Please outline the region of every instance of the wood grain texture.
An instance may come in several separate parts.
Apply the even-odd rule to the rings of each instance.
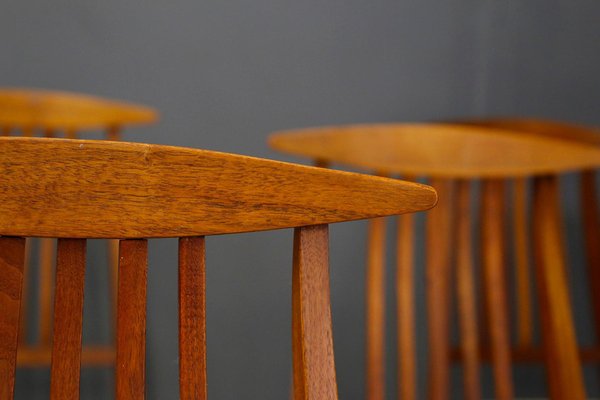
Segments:
[[[450,293],[449,289],[450,273],[450,266],[452,254],[451,244],[452,223],[453,181],[438,179],[431,181],[431,185],[439,192],[439,204],[432,211],[427,214],[426,225],[426,289],[427,303],[429,358],[428,365],[429,399],[434,400],[448,399],[450,395],[449,330]]]
[[[398,373],[398,397],[403,400],[417,400],[417,371],[415,307],[414,248],[414,216],[410,214],[398,216],[397,237],[396,303],[397,307],[397,315],[398,353],[397,357]]]
[[[145,359],[146,305],[147,265],[147,240],[140,239],[136,240],[120,240],[119,259],[117,330],[116,391],[116,400],[145,399]]]
[[[194,238],[180,238],[179,243],[179,349],[180,399],[184,400],[193,399],[207,399],[206,372],[206,312],[205,308],[206,300],[205,237],[196,237]]]
[[[54,239],[42,238],[39,243],[40,246],[39,257],[39,337],[38,343],[42,346],[50,346],[52,329],[52,300],[54,281],[54,271],[55,249],[56,243]]]
[[[455,278],[459,319],[461,348],[463,364],[463,395],[465,399],[472,400],[481,399],[481,388],[479,370],[480,366],[477,316],[477,303],[475,286],[471,226],[471,209],[470,205],[471,189],[470,181],[458,180],[456,186],[456,226],[455,235],[457,243],[456,252]]]
[[[83,304],[84,288],[84,279],[86,256],[86,239],[58,239],[57,251],[56,282],[55,294],[52,351],[50,399],[79,399],[79,388],[80,376]]]
[[[537,177],[534,182],[534,250],[538,285],[539,304],[541,309],[542,328],[542,336],[546,351],[547,361],[547,372],[550,389],[550,398],[555,399],[570,399],[577,400],[586,398],[580,360],[578,352],[567,281],[559,205],[557,177]]]
[[[562,140],[538,135],[521,135],[518,131],[485,127],[429,123],[425,124],[382,124],[335,126],[303,129],[279,132],[270,136],[269,143],[272,148],[288,153],[373,170],[410,175],[454,178],[511,177],[565,172],[585,168],[600,167],[600,148],[579,142]]]
[[[529,271],[530,246],[529,239],[527,203],[527,181],[524,179],[517,179],[514,181],[513,194],[513,217],[515,265],[516,297],[517,306],[516,310],[517,334],[517,346],[524,348],[533,346],[533,331],[530,270]]]
[[[25,248],[25,238],[0,237],[0,310],[0,365],[0,399],[12,399],[14,394],[15,375],[21,304]]]
[[[38,128],[59,130],[78,129],[90,130],[95,129],[102,129],[108,126],[121,125],[146,124],[155,122],[158,118],[158,112],[151,108],[134,104],[81,94],[65,92],[33,89],[9,88],[0,88],[0,126],[23,127],[30,129]]]
[[[366,376],[367,398],[371,400],[383,400],[385,396],[385,314],[386,304],[385,269],[386,265],[385,261],[386,219],[382,217],[370,220],[368,227],[368,240],[365,294],[365,303],[366,313],[365,317],[366,345]]]
[[[17,360],[18,366],[25,366],[28,368],[47,368],[51,363],[51,358],[52,348],[44,346],[22,346],[18,348]],[[115,350],[112,346],[90,345],[82,346],[81,355],[81,365],[91,365],[103,367],[110,367],[114,366],[115,360]]]
[[[333,400],[338,398],[334,357],[331,317],[328,254],[328,226],[324,225],[295,228],[294,237],[294,256],[292,282],[292,318],[294,394],[294,400],[312,399],[329,399]]]
[[[47,237],[114,238],[181,237],[275,229],[352,220],[399,214],[430,208],[436,203],[436,192],[428,186],[396,180],[201,150],[118,142],[54,139],[1,137],[0,142],[0,169],[13,179],[0,181],[0,234]]]
[[[482,225],[481,229],[483,266],[483,278],[486,283],[486,306],[489,325],[490,344],[495,387],[496,398],[500,400],[513,399],[513,387],[510,354],[510,337],[508,307],[506,277],[506,273],[503,225],[504,207],[504,197],[505,183],[501,180],[487,180],[483,182],[482,195]]]

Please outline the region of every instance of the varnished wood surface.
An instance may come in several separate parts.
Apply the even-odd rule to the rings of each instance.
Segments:
[[[122,238],[179,237],[264,230],[352,220],[404,213],[431,208],[436,202],[436,192],[428,186],[396,180],[202,150],[153,145],[100,141],[1,137],[0,142],[0,170],[14,179],[0,181],[0,234],[48,237]]]
[[[380,124],[337,126],[301,129],[281,132],[271,135],[269,143],[272,148],[291,154],[340,163],[352,166],[392,173],[454,178],[498,177],[522,176],[564,172],[600,166],[600,148],[579,142],[559,140],[537,135],[521,135],[518,131],[495,129],[485,127],[429,123],[425,124]]]
[[[471,191],[471,182],[464,180],[459,180],[456,184],[456,228],[455,232],[456,244],[456,257],[455,276],[462,357],[463,363],[463,391],[465,399],[474,400],[481,398],[480,369],[476,292],[475,287],[471,226],[472,222],[470,201]]]
[[[428,378],[429,400],[435,400],[450,399],[449,348],[450,340],[449,331],[450,293],[449,288],[452,251],[451,246],[453,191],[453,181],[443,179],[431,180],[431,185],[438,190],[440,200],[438,205],[427,214],[426,225],[426,274],[428,329]]]
[[[50,365],[52,349],[50,346],[20,346],[18,350],[17,361],[19,366],[26,366],[29,368],[44,368]],[[107,366],[105,367],[113,366],[115,361],[115,349],[111,346],[105,346],[88,345],[81,348],[81,365]]]
[[[206,371],[206,276],[205,261],[205,240],[203,236],[193,238],[183,238],[179,240],[179,362],[180,384],[180,400],[202,400],[207,398]]]
[[[139,239],[137,240],[120,240],[119,258],[118,299],[117,322],[117,351],[116,374],[116,400],[144,399],[145,395],[146,309],[147,259],[147,240]]]
[[[524,363],[542,363],[546,361],[546,356],[545,352],[541,346],[536,346],[528,348],[519,348],[513,347],[511,350],[511,359],[513,362]],[[579,350],[579,358],[582,363],[598,363],[600,360],[600,347],[585,347],[581,346]],[[462,348],[451,348],[451,360],[455,362],[463,360]],[[487,347],[484,348],[480,347],[479,357],[482,361],[489,362],[491,359],[490,349]]]
[[[58,400],[69,399],[79,399],[80,366],[84,287],[84,278],[86,255],[86,239],[58,239],[57,251],[56,282],[52,350],[50,398]]]
[[[20,316],[24,260],[25,252],[25,238],[0,237],[0,354],[0,399],[13,399],[19,327]]]
[[[51,341],[52,323],[52,298],[54,278],[55,242],[56,241],[52,239],[45,238],[40,240],[39,281],[39,342],[40,346],[49,346]]]
[[[414,215],[406,214],[398,217],[397,240],[396,296],[397,314],[398,353],[397,357],[398,373],[398,397],[402,400],[417,400],[417,370],[415,309],[415,305],[414,252]]]
[[[529,236],[530,238],[527,204],[527,181],[524,179],[515,179],[513,189],[513,219],[515,264],[516,272],[515,276],[516,286],[516,298],[517,306],[516,310],[517,334],[517,346],[524,348],[533,346],[533,331],[530,270],[529,271],[530,247]]]
[[[482,224],[481,228],[483,268],[483,279],[485,283],[485,291],[486,299],[485,304],[489,326],[490,343],[496,398],[500,400],[508,400],[513,398],[513,387],[510,354],[510,335],[506,278],[506,261],[504,251],[504,238],[503,227],[505,182],[501,180],[487,180],[483,182],[482,195]]]
[[[296,228],[294,235],[294,253],[292,283],[292,331],[294,400],[319,400],[323,399],[334,400],[338,398],[333,345],[329,280],[328,225],[319,225]]]
[[[81,129],[101,129],[111,126],[117,126],[137,124],[147,124],[155,122],[158,117],[157,111],[151,108],[139,105],[82,94],[57,91],[33,89],[0,88],[0,125],[7,128],[48,129],[60,130]]]
[[[542,325],[542,338],[546,348],[547,364],[547,375],[552,399],[561,399],[577,400],[586,398],[573,321],[572,311],[567,279],[559,207],[557,178],[552,176],[535,178],[534,184],[534,232],[535,258]]]
[[[382,217],[369,220],[366,280],[365,294],[366,312],[365,320],[366,340],[366,373],[367,399],[372,400],[383,400],[385,396],[385,302],[386,295],[385,284],[385,247],[386,219]]]

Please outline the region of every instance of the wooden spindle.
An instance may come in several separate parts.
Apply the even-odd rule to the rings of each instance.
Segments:
[[[486,289],[486,306],[489,325],[491,355],[495,386],[496,398],[500,400],[512,399],[513,393],[510,351],[510,337],[505,263],[505,247],[503,229],[504,207],[504,197],[505,183],[501,180],[490,179],[483,181],[482,199],[482,235],[483,277]]]
[[[57,258],[53,332],[51,370],[51,382],[50,399],[79,399],[80,368],[81,360],[82,323],[86,250],[86,239],[58,239]]]
[[[137,240],[121,240],[119,250],[118,304],[117,308],[117,354],[116,377],[116,400],[135,399],[145,399],[145,350],[146,316],[147,264],[147,240],[139,239]]]
[[[207,395],[206,376],[206,325],[205,302],[206,279],[205,266],[205,237],[179,238],[179,346],[180,400],[191,400],[206,399]]]
[[[10,136],[11,134],[11,128],[7,126],[3,126],[1,127],[0,128],[0,136]]]
[[[294,228],[294,255],[292,285],[292,316],[294,395],[295,400],[314,399],[329,399],[333,400],[338,398],[333,347],[328,260],[328,225],[320,225]]]
[[[68,128],[65,132],[65,137],[69,139],[77,139],[78,137],[77,131],[73,128]]]
[[[477,307],[472,250],[471,217],[470,197],[471,191],[470,180],[458,180],[457,185],[457,198],[456,202],[457,218],[455,235],[457,242],[455,277],[460,330],[460,338],[463,367],[464,398],[470,400],[481,398],[481,390],[479,370],[480,366],[477,319]]]
[[[516,282],[517,322],[517,345],[521,348],[531,348],[533,345],[533,326],[532,321],[531,284],[529,268],[529,250],[527,212],[527,183],[525,178],[520,178],[514,180],[513,200],[514,212],[513,210],[514,245],[516,274],[515,278]]]
[[[577,400],[586,398],[581,366],[577,345],[566,271],[565,255],[561,233],[561,219],[558,195],[558,179],[554,176],[535,177],[534,186],[534,250],[538,287],[539,303],[541,308],[542,334],[546,354],[547,370],[551,399]]]
[[[396,284],[397,318],[398,344],[398,388],[399,398],[403,400],[413,400],[417,398],[416,341],[415,335],[416,331],[415,318],[414,261],[414,218],[412,214],[406,214],[398,217],[397,238],[397,261]]]
[[[449,289],[451,250],[451,241],[453,182],[448,180],[434,179],[430,183],[438,192],[438,205],[428,212],[426,222],[426,287],[428,318],[429,367],[429,399],[434,400],[448,399],[450,395],[449,358],[449,344],[450,338],[449,329],[450,293]]]
[[[39,286],[39,344],[43,347],[49,347],[51,342],[52,322],[52,290],[54,282],[54,272],[55,246],[55,240],[47,238],[40,239]]]
[[[22,287],[24,267],[25,245],[25,238],[0,237],[0,355],[0,399],[12,399],[14,395],[15,376],[21,305]]]
[[[119,141],[121,138],[121,127],[119,126],[111,126],[107,128],[106,135],[106,139],[112,141]]]
[[[367,363],[366,368],[367,398],[371,400],[383,400],[385,396],[385,295],[385,240],[386,218],[377,218],[369,221],[366,279],[366,316],[365,320],[366,340],[366,357]]]
[[[25,250],[23,272],[22,294],[21,299],[21,306],[19,328],[19,345],[24,346],[27,342],[27,331],[28,323],[27,319],[29,299],[29,288],[30,284],[29,280],[30,274],[29,272],[30,268],[30,262],[33,242],[31,238],[25,238]]]

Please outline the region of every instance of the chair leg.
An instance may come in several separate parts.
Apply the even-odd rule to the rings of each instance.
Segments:
[[[561,228],[558,193],[557,177],[540,177],[535,179],[534,192],[534,237],[535,255],[539,302],[541,308],[542,328],[542,336],[545,348],[548,380],[552,399],[565,399],[574,400],[585,399],[585,391],[576,339],[568,288],[563,242],[561,236]]]
[[[333,347],[330,298],[328,255],[328,225],[323,225],[296,228],[294,236],[294,254],[292,288],[292,340],[294,375],[294,400],[310,399],[311,400],[330,399],[334,400],[338,398]]]

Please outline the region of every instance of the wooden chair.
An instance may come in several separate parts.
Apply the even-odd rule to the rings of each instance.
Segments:
[[[57,137],[62,133],[65,137],[76,138],[81,132],[103,130],[107,140],[119,140],[123,128],[131,125],[150,124],[156,122],[158,115],[156,111],[148,107],[80,94],[55,91],[9,88],[0,88],[0,136],[18,135],[27,136],[41,135],[45,137]],[[39,245],[39,275],[38,300],[39,320],[38,335],[34,343],[29,343],[25,340],[28,330],[34,328],[27,325],[26,313],[30,292],[27,277],[25,281],[21,317],[21,339],[17,365],[25,367],[41,367],[50,365],[51,355],[51,308],[53,292],[55,239],[41,239]],[[113,365],[115,354],[114,345],[106,346],[89,345],[84,347],[82,365]],[[116,294],[116,281],[118,242],[108,241],[108,254],[112,291]],[[30,241],[27,241],[25,268],[25,275],[29,275]]]
[[[508,310],[506,235],[507,210],[505,197],[508,183],[515,183],[514,241],[518,278],[518,296],[529,295],[527,269],[531,246],[533,250],[542,320],[544,351],[539,353],[546,363],[551,398],[556,399],[583,399],[585,395],[568,291],[558,195],[558,174],[571,171],[585,171],[600,167],[600,149],[594,146],[512,131],[473,126],[442,124],[375,124],[304,129],[273,134],[269,142],[273,148],[288,153],[312,158],[317,165],[326,166],[335,163],[366,169],[385,176],[399,174],[405,179],[428,178],[439,194],[439,205],[426,216],[426,272],[429,348],[429,399],[448,399],[450,394],[449,369],[452,357],[449,330],[450,298],[455,291],[459,319],[460,345],[453,357],[463,359],[464,398],[477,399],[481,397],[479,370],[483,357],[491,359],[497,399],[509,399],[514,396],[511,373],[510,318]],[[384,255],[385,227],[382,218],[370,222],[368,243],[366,324],[367,398],[377,400],[384,399],[385,271]],[[396,286],[397,298],[399,397],[403,399],[418,399],[416,387],[415,327],[413,275],[414,245],[413,218],[409,215],[400,217],[398,222]],[[472,235],[473,218],[472,199],[475,180],[480,184],[480,243]],[[525,184],[533,180],[532,216],[526,212]],[[474,267],[481,269],[481,291],[477,294]],[[480,295],[484,311],[482,324],[478,323],[477,306]],[[476,245],[480,248],[481,260],[473,260]],[[519,310],[518,324],[530,310]],[[518,304],[531,304],[529,297]],[[480,354],[482,348],[490,349],[486,355]],[[457,284],[453,291],[450,284],[453,280]]]
[[[0,138],[0,236],[0,396],[3,400],[13,396],[25,246],[26,237],[56,237],[58,241],[51,376],[51,398],[78,398],[86,238],[119,238],[116,388],[117,399],[144,399],[146,305],[147,238],[179,237],[179,347],[180,395],[182,399],[206,399],[205,268],[205,235],[211,235],[288,228],[295,228],[292,293],[294,383],[296,399],[337,399],[330,312],[328,258],[328,224],[338,222],[425,210],[433,206],[437,198],[433,188],[412,183],[208,151],[163,146],[103,141],[27,138]]]

